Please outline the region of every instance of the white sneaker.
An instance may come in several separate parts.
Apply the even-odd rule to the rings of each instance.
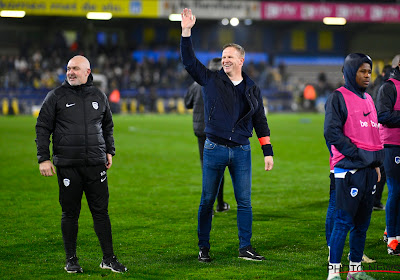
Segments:
[[[361,262],[364,263],[374,263],[377,261],[375,260],[370,258],[364,254],[363,254]],[[350,261],[349,258],[350,254],[349,252],[347,259]]]

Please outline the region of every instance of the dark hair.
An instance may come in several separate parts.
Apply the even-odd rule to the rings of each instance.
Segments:
[[[222,49],[223,50],[224,50],[229,47],[232,47],[236,49],[240,54],[240,56],[244,58],[245,56],[245,51],[243,47],[237,44],[233,43],[229,43],[225,45],[224,45]]]
[[[217,71],[221,69],[222,65],[221,64],[221,58],[218,57],[216,58],[211,59],[209,63],[208,68],[213,71]]]
[[[390,65],[385,65],[382,70],[382,73],[386,73],[391,71],[392,70],[392,66]]]

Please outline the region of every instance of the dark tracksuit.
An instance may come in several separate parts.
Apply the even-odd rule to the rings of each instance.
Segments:
[[[398,66],[391,71],[390,78],[395,80],[387,80],[379,89],[377,99],[378,121],[386,127],[382,128],[388,132],[384,133],[384,139],[385,159],[384,164],[386,172],[388,190],[389,190],[386,208],[386,221],[388,237],[393,237],[400,236],[400,208],[399,204],[400,200],[400,162],[399,158],[400,154],[400,114],[398,98],[398,92],[394,83],[396,80],[400,82],[400,71]]]
[[[201,166],[203,166],[203,156],[204,146],[206,139],[206,135],[204,131],[205,127],[204,118],[204,103],[202,95],[202,87],[198,83],[194,82],[189,88],[184,98],[186,109],[193,109],[193,126],[194,134],[197,136],[198,142],[199,153],[201,162]],[[218,202],[218,205],[221,209],[224,205],[223,194],[224,180],[223,176],[220,184],[217,198]]]
[[[111,226],[108,211],[109,196],[107,178],[107,171],[105,165],[107,161],[106,154],[115,155],[113,132],[113,122],[109,104],[106,95],[93,85],[93,78],[90,73],[87,83],[79,86],[72,86],[66,81],[60,86],[48,93],[43,103],[37,120],[36,129],[37,156],[39,163],[51,159],[49,150],[50,136],[52,134],[53,152],[53,162],[56,167],[59,187],[59,201],[62,208],[62,215],[61,226],[67,259],[76,255],[76,244],[78,228],[78,220],[80,212],[82,195],[84,191],[94,222],[94,228],[100,242],[104,257],[111,257],[113,253]]]
[[[330,238],[330,263],[340,263],[344,245],[348,231],[353,231],[350,235],[350,260],[354,262],[361,262],[365,243],[366,233],[369,226],[373,203],[374,185],[376,184],[377,176],[374,168],[378,167],[382,164],[384,155],[383,150],[366,150],[355,144],[351,140],[345,133],[345,125],[348,120],[348,116],[353,115],[350,121],[354,121],[355,124],[359,123],[358,116],[362,117],[363,113],[355,111],[348,112],[344,96],[342,92],[338,89],[329,96],[326,104],[326,108],[324,128],[324,135],[327,143],[344,157],[339,161],[334,164],[335,170],[336,204],[337,213],[336,214],[334,228]],[[369,103],[371,111],[364,114],[365,118],[372,116],[372,110],[376,113],[372,100],[367,97],[365,93],[365,88],[360,88],[356,81],[356,74],[360,66],[364,63],[370,64],[372,69],[372,61],[368,56],[361,54],[351,54],[346,57],[343,69],[345,80],[345,84],[344,91],[348,91],[352,94],[352,98],[360,102],[351,106],[361,106]],[[377,127],[373,130],[374,140],[380,142]],[[339,177],[340,174],[345,174],[345,177]],[[377,126],[377,119],[374,121]],[[358,194],[354,192],[358,190]],[[356,127],[359,129],[360,125]]]

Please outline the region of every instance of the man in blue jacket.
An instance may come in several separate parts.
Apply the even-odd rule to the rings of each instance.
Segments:
[[[202,87],[198,83],[194,82],[189,88],[187,92],[184,97],[185,105],[186,109],[193,109],[193,128],[194,132],[197,137],[201,164],[203,167],[203,156],[204,146],[206,139],[206,135],[204,131],[205,127],[204,118],[204,104],[202,94]],[[230,205],[224,201],[223,197],[224,179],[223,175],[219,189],[217,199],[217,203],[216,212],[225,212],[230,210]],[[217,57],[218,58],[214,58],[210,61],[208,66],[210,70],[216,71],[222,68],[221,62],[221,58]]]
[[[251,179],[251,155],[249,138],[253,133],[253,127],[259,139],[263,151],[266,171],[272,170],[273,164],[273,152],[270,140],[270,132],[264,110],[260,89],[242,70],[246,51],[241,46],[232,43],[224,46],[222,54],[222,69],[218,71],[212,71],[206,68],[196,57],[193,50],[191,39],[191,29],[197,20],[190,9],[184,9],[182,13],[182,21],[181,56],[185,68],[195,81],[203,87],[203,94],[205,110],[205,131],[207,138],[204,148],[203,161],[203,183],[201,200],[198,215],[198,245],[200,250],[198,258],[199,262],[211,262],[209,253],[210,245],[210,236],[212,217],[212,211],[220,183],[226,167],[228,167],[231,175],[236,200],[238,207],[237,214],[239,238],[239,258],[256,261],[261,261],[265,259],[252,248],[250,240],[252,235]]]

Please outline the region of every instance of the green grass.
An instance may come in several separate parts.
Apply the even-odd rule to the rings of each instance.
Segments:
[[[252,200],[254,217],[252,242],[257,251],[266,256],[266,261],[258,263],[238,259],[238,243],[236,217],[236,205],[228,172],[226,174],[225,199],[231,206],[231,211],[215,215],[211,237],[211,249],[212,263],[205,264],[197,262],[197,213],[201,192],[201,172],[196,138],[192,133],[191,115],[150,115],[114,116],[115,127],[116,155],[109,173],[110,202],[109,211],[112,224],[115,254],[130,270],[122,275],[99,269],[101,252],[87,205],[84,198],[79,224],[78,245],[78,256],[85,273],[81,275],[69,275],[63,270],[64,254],[60,226],[61,209],[58,203],[58,189],[56,177],[48,178],[40,176],[36,159],[35,133],[34,128],[37,119],[28,116],[10,117],[0,117],[0,148],[2,152],[0,163],[0,254],[0,279],[70,279],[74,277],[81,279],[302,279],[326,279],[327,251],[324,226],[329,190],[329,173],[328,154],[323,137],[323,115],[309,114],[272,114],[268,117],[275,154],[273,171],[265,172],[262,153],[256,137],[252,137],[253,175]],[[385,212],[374,212],[366,243],[366,255],[377,259],[379,265],[397,265],[398,258],[388,256],[385,246],[381,240],[385,222]],[[397,275],[392,273],[370,273],[380,279],[398,279]],[[341,263],[347,264],[348,243]]]

